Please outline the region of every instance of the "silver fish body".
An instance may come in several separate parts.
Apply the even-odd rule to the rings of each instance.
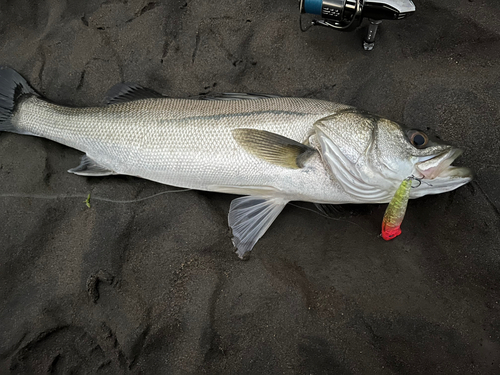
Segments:
[[[308,168],[292,169],[272,164],[250,154],[236,142],[231,131],[238,128],[250,128],[276,133],[301,143],[306,142],[313,132],[313,125],[317,120],[348,107],[324,101],[296,98],[265,98],[257,100],[208,100],[155,98],[139,100],[102,107],[72,108],[55,105],[33,96],[21,102],[12,121],[20,132],[53,140],[84,152],[98,164],[118,174],[131,175],[178,187],[242,194],[251,194],[260,187],[272,190],[288,200],[300,200],[329,203],[357,203],[343,191],[328,172],[318,154],[309,161]]]
[[[449,166],[460,153],[454,147],[428,142],[426,134],[416,131],[406,132],[395,123],[344,105],[313,99],[289,98],[229,94],[210,100],[167,98],[138,86],[118,85],[110,91],[109,105],[101,107],[71,108],[50,103],[39,97],[22,77],[12,69],[2,68],[0,72],[0,130],[47,138],[87,153],[79,166],[69,171],[80,175],[95,176],[123,174],[136,176],[179,187],[245,195],[232,201],[229,214],[229,224],[233,231],[233,242],[240,257],[252,248],[289,201],[300,200],[318,203],[388,203],[402,181],[410,176],[421,180],[432,179],[433,184],[423,184],[426,188],[412,189],[411,198],[452,190],[470,181],[470,172],[466,169]]]

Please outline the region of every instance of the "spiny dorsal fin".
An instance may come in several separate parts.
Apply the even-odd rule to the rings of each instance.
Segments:
[[[200,100],[213,100],[211,101],[220,100],[226,101],[233,100],[255,100],[271,98],[279,98],[282,96],[265,94],[241,93],[220,93],[218,94],[213,94],[201,95],[197,98]]]
[[[287,168],[296,169],[302,168],[304,162],[315,150],[310,147],[280,135],[262,130],[243,128],[238,129],[234,129],[232,133],[235,140],[249,153],[270,163]]]
[[[161,98],[165,96],[151,89],[145,88],[141,86],[136,84],[126,83],[119,83],[110,88],[106,95],[106,104],[112,104],[121,103],[144,99],[153,98]]]

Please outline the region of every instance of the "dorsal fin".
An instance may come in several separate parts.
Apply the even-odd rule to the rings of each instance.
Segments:
[[[217,94],[213,94],[201,95],[196,98],[202,100],[227,100],[225,101],[232,100],[255,100],[271,98],[279,98],[282,96],[265,94],[241,93],[221,93]]]
[[[316,151],[310,147],[275,133],[262,130],[242,128],[232,130],[233,138],[249,153],[270,163],[287,168],[296,169],[302,168],[304,162],[310,155]]]
[[[151,89],[132,83],[118,83],[109,89],[106,95],[105,102],[107,104],[111,104],[122,103],[137,100],[152,98],[163,98],[165,96]],[[215,101],[249,100],[255,100],[273,98],[279,98],[282,96],[266,94],[240,93],[219,93],[217,94],[209,94],[196,96],[191,98],[200,100]]]
[[[136,84],[126,83],[118,83],[109,89],[106,95],[106,104],[112,104],[121,103],[144,99],[153,98],[161,98],[165,96],[151,89],[146,88]]]

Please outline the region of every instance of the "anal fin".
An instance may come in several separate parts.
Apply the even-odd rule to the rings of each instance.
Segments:
[[[83,176],[101,176],[116,175],[117,173],[107,168],[102,166],[87,155],[81,157],[81,162],[79,166],[68,170],[68,172]]]
[[[251,251],[256,243],[265,233],[288,202],[288,200],[275,197],[271,198],[267,198],[255,196],[247,196],[234,199],[231,203],[228,218],[229,225],[232,229],[233,236],[232,240],[234,245],[237,249],[237,254],[242,259],[245,253]]]

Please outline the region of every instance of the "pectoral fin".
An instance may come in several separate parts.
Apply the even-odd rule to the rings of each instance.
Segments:
[[[251,251],[256,243],[264,234],[288,202],[288,201],[282,198],[268,198],[253,196],[246,196],[235,199],[231,202],[230,211],[228,217],[228,222],[233,234],[233,243],[237,250],[237,254],[241,259],[246,252]]]
[[[83,176],[104,176],[113,175],[117,174],[117,173],[101,165],[85,154],[81,159],[81,162],[79,166],[68,170],[68,172]]]
[[[304,161],[316,151],[310,147],[280,135],[262,130],[243,128],[233,130],[233,137],[247,152],[270,163],[287,168],[296,169],[302,168]]]

